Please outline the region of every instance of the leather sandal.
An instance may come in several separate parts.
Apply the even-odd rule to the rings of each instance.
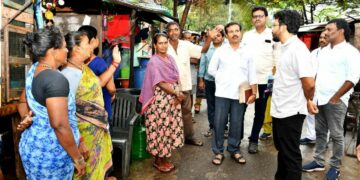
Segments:
[[[200,106],[198,105],[194,105],[194,108],[195,114],[199,114],[200,110]]]
[[[243,156],[239,153],[233,153],[232,155],[231,153],[231,158],[236,162],[240,164],[245,164],[246,162],[246,161]]]
[[[222,154],[216,154],[213,160],[212,161],[213,164],[216,165],[221,165],[224,159],[224,155]]]
[[[160,165],[159,165],[155,163],[153,163],[153,166],[158,170],[161,172],[166,173],[172,171],[174,168],[174,166],[169,166],[164,164]]]

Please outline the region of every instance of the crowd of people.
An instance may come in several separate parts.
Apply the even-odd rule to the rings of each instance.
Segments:
[[[166,25],[166,33],[156,33],[151,42],[156,53],[151,57],[146,70],[139,100],[142,104],[141,112],[145,118],[147,151],[155,158],[153,165],[160,172],[170,172],[176,167],[169,160],[174,149],[181,148],[185,144],[202,146],[203,142],[194,136],[192,109],[197,89],[205,91],[209,129],[203,135],[212,138],[211,150],[214,154],[212,164],[221,165],[224,159],[224,140],[228,139],[226,149],[235,163],[246,164],[246,159],[239,148],[244,135],[244,116],[248,105],[255,102],[255,111],[248,149],[249,154],[257,154],[259,139],[265,139],[273,136],[274,145],[278,152],[275,179],[300,180],[302,172],[325,171],[325,154],[328,141],[328,133],[332,143],[330,167],[326,175],[330,180],[339,178],[341,160],[344,153],[344,120],[350,95],[353,91],[353,86],[358,83],[360,76],[359,66],[360,52],[349,43],[350,27],[344,19],[336,19],[329,21],[320,36],[319,47],[311,53],[304,43],[297,37],[302,15],[293,10],[282,10],[273,15],[272,29],[266,27],[269,13],[265,7],[254,7],[251,15],[254,28],[244,34],[241,24],[236,22],[220,25],[209,31],[200,46],[189,42],[188,33],[181,40],[182,30],[177,22],[171,22]],[[115,92],[113,74],[121,61],[120,53],[117,45],[113,51],[113,60],[109,68],[102,59],[93,53],[99,44],[96,29],[90,26],[83,26],[77,31],[68,33],[64,38],[57,27],[48,27],[26,35],[25,42],[29,47],[34,56],[34,61],[26,79],[26,88],[21,97],[18,109],[23,120],[17,128],[22,132],[19,148],[21,159],[28,179],[116,179],[108,175],[112,165],[112,148],[109,124],[111,119],[111,102]],[[314,161],[303,164],[299,144],[316,143]],[[301,139],[303,123],[306,118],[307,134]],[[360,162],[360,146],[357,147],[357,154]],[[262,126],[264,130],[260,136]]]
[[[112,145],[109,127],[109,114],[106,110],[111,110],[111,96],[115,90],[112,76],[121,61],[120,53],[118,47],[114,48],[112,65],[104,68],[102,59],[93,54],[99,43],[96,29],[90,26],[83,26],[77,31],[71,32],[63,36],[57,28],[52,26],[41,29],[36,32],[27,34],[24,41],[33,53],[34,60],[26,79],[26,87],[20,98],[19,112],[23,120],[18,126],[18,130],[22,131],[19,148],[20,155],[27,179],[116,179],[108,175],[112,167]],[[61,71],[57,70],[61,67]]]
[[[162,34],[165,46],[160,55],[157,47],[157,55],[153,57],[154,63],[160,59],[165,63],[174,64],[170,57],[174,58],[179,76],[171,81],[166,81],[168,86],[156,81],[161,81],[153,71],[169,72],[168,67],[157,66],[148,69],[145,76],[155,84],[152,89],[161,90],[170,97],[174,98],[173,105],[181,105],[183,123],[176,127],[170,123],[177,116],[162,116],[161,112],[165,107],[163,103],[172,101],[163,101],[155,95],[143,105],[146,116],[148,143],[148,150],[155,147],[151,137],[156,137],[159,147],[165,147],[150,152],[156,157],[164,156],[162,149],[168,151],[179,146],[180,142],[173,146],[175,136],[168,132],[183,126],[184,130],[184,142],[189,144],[200,145],[193,137],[193,130],[190,115],[190,109],[193,103],[188,100],[191,93],[191,81],[192,69],[190,64],[199,64],[198,81],[198,89],[205,90],[209,125],[209,129],[204,135],[212,138],[213,164],[220,165],[224,159],[224,150],[225,128],[229,129],[227,150],[235,162],[241,164],[247,163],[240,151],[240,146],[244,131],[244,115],[248,104],[255,102],[255,115],[249,140],[248,153],[253,154],[258,153],[258,142],[259,138],[265,139],[273,136],[275,146],[278,151],[278,166],[274,179],[301,179],[302,172],[324,171],[324,155],[329,136],[333,144],[332,148],[333,154],[330,163],[330,168],[326,174],[327,179],[337,179],[340,175],[340,164],[344,146],[343,125],[349,97],[353,90],[353,86],[359,81],[360,73],[356,68],[359,64],[360,53],[349,42],[349,26],[344,19],[336,19],[329,21],[319,40],[319,48],[310,53],[309,48],[296,36],[300,27],[301,15],[293,10],[283,10],[275,13],[272,29],[266,27],[268,13],[265,7],[255,7],[252,11],[252,21],[254,29],[243,34],[241,24],[234,22],[229,23],[225,26],[219,25],[209,32],[203,48],[186,42],[191,40],[189,31],[184,33],[184,40],[179,40],[180,28],[177,23],[168,23],[166,30],[168,35]],[[299,144],[316,143],[315,160],[302,166],[302,158]],[[170,171],[175,167],[167,161],[158,161],[163,163],[153,165],[164,173]],[[246,86],[252,91],[245,102],[241,102],[241,86]],[[303,123],[306,118],[307,132],[301,140]],[[143,86],[142,95],[149,90],[149,86]],[[260,135],[261,127],[264,127],[264,133]],[[154,118],[160,120],[152,125]],[[159,128],[155,132],[154,127]]]

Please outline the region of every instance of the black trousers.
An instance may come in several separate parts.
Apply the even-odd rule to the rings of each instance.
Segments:
[[[263,85],[259,84],[258,87],[259,97],[255,102],[255,114],[252,129],[251,134],[249,138],[249,141],[254,143],[258,143],[259,135],[260,132],[264,122],[266,108],[268,96],[270,95],[264,93],[267,88],[267,84]]]
[[[300,146],[300,142],[302,127],[305,117],[305,115],[298,114],[296,115],[284,118],[277,118],[273,117],[273,136],[274,144],[278,152],[278,162],[277,171],[275,175],[275,180],[301,180],[302,168],[302,157],[301,152],[299,146]]]

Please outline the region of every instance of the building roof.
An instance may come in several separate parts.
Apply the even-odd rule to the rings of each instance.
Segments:
[[[300,27],[299,32],[301,33],[310,32],[314,32],[323,31],[325,26],[326,26],[327,22],[322,22],[320,23],[306,24]],[[349,23],[356,22],[360,21],[360,15],[356,16],[348,16],[345,18],[344,19]]]
[[[150,13],[159,15],[160,20],[167,22],[174,21],[178,21],[176,17],[175,19],[171,14],[170,10],[163,6],[155,3],[136,3],[129,0],[102,0],[102,2],[105,2],[117,5],[124,6],[129,8],[134,9],[139,12],[143,12],[146,14]]]

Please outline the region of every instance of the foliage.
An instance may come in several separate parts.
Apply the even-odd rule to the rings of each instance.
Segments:
[[[344,14],[359,15],[357,8],[360,8],[360,0],[232,0],[232,16],[231,21],[240,22],[246,31],[252,27],[251,20],[251,8],[256,5],[265,6],[269,10],[270,14],[282,9],[293,9],[298,11],[303,14],[304,20],[308,19],[310,24],[311,22],[312,16],[315,22],[324,22]],[[188,15],[185,29],[188,29],[196,31],[201,31],[213,27],[218,24],[226,24],[228,20],[228,10],[229,6],[224,4],[224,0],[192,0],[193,2]],[[163,0],[163,4],[171,10],[173,7],[173,0]],[[177,10],[180,16],[183,14],[184,6],[179,6]]]
[[[190,9],[189,16],[188,14],[187,22],[184,29],[187,29],[197,31],[202,31],[207,29],[212,28],[219,24],[225,25],[228,20],[228,5],[223,4],[223,1],[217,0],[193,0],[193,4]],[[251,7],[249,3],[245,1],[241,1],[232,4],[232,16],[231,21],[239,22],[243,25],[245,29],[251,28]],[[173,0],[164,0],[162,4],[171,9],[173,6]],[[178,14],[181,15],[183,14],[184,8],[186,6],[178,6]]]

